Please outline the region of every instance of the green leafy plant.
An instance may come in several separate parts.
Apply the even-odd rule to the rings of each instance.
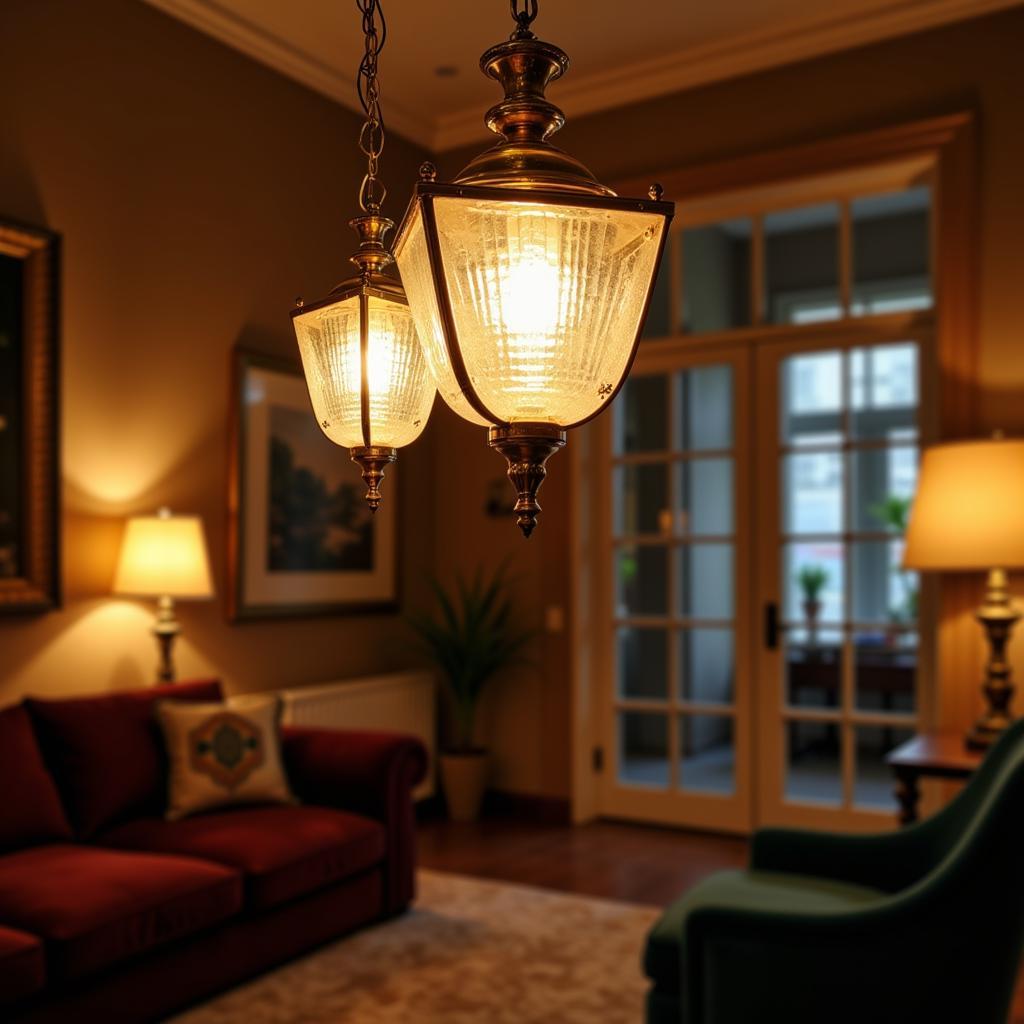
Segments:
[[[889,494],[883,501],[873,504],[869,509],[870,514],[882,525],[892,531],[901,534],[905,534],[908,524],[913,498]],[[893,568],[903,593],[903,600],[889,610],[890,617],[894,622],[915,621],[918,615],[919,593],[914,574],[899,568]]]
[[[519,628],[514,624],[511,602],[505,592],[506,576],[504,565],[487,580],[480,569],[469,583],[458,574],[453,591],[446,590],[436,578],[430,579],[437,605],[431,612],[414,613],[407,619],[418,635],[424,649],[440,671],[452,702],[455,729],[454,750],[462,752],[472,751],[475,719],[480,698],[486,685],[501,669],[525,660],[521,654],[535,632]]]
[[[872,516],[884,526],[893,531],[902,534],[906,532],[912,501],[912,497],[889,495],[885,499],[870,506],[869,511]]]
[[[825,568],[818,565],[804,565],[798,572],[796,578],[806,601],[811,602],[817,601],[822,591],[828,582],[829,576]]]

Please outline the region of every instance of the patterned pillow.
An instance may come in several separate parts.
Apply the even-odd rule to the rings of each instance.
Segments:
[[[233,698],[223,703],[188,704],[168,701],[158,703],[157,714],[164,736],[169,765],[168,820],[176,820],[201,811],[241,804],[294,802],[284,771],[280,750],[279,723],[280,703],[276,695]]]

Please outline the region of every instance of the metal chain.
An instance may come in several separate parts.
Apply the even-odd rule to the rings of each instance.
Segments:
[[[520,10],[520,0],[510,0],[510,6],[513,19],[517,24],[517,30],[512,34],[512,39],[524,39],[533,37],[530,27],[537,16],[538,10],[538,0],[522,0],[522,10]]]
[[[359,136],[359,145],[367,160],[367,170],[360,187],[359,200],[361,209],[368,213],[379,213],[386,194],[386,188],[378,176],[378,165],[385,143],[385,131],[380,101],[377,68],[379,56],[384,47],[387,31],[380,0],[356,0],[356,4],[362,15],[362,29],[364,36],[365,48],[357,76],[357,92],[366,117]]]

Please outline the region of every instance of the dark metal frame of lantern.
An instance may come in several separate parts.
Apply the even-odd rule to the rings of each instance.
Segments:
[[[598,182],[584,165],[547,141],[564,124],[563,112],[544,97],[547,84],[561,77],[568,68],[568,57],[560,48],[537,39],[529,29],[537,11],[536,0],[530,0],[520,12],[516,0],[510,0],[517,27],[510,40],[489,48],[480,59],[481,70],[504,86],[505,98],[486,113],[486,125],[503,139],[498,144],[476,157],[451,183],[438,183],[433,164],[424,164],[393,248],[399,257],[417,213],[421,217],[439,323],[451,371],[469,407],[490,423],[488,444],[506,457],[509,477],[516,490],[515,514],[522,532],[529,538],[540,510],[536,495],[545,477],[547,459],[566,444],[566,431],[583,425],[603,411],[623,386],[635,357],[661,262],[675,204],[661,200],[661,186],[652,185],[647,199],[622,198]],[[565,426],[549,422],[505,421],[492,413],[476,391],[466,366],[453,311],[433,200],[441,198],[623,212],[658,214],[665,220],[629,354],[618,380],[599,385],[600,405],[590,414]]]

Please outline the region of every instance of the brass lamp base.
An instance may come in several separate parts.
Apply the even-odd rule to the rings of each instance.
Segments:
[[[989,646],[989,653],[983,690],[987,703],[986,709],[966,736],[966,745],[971,749],[983,750],[988,748],[1013,721],[1010,705],[1015,689],[1011,681],[1011,668],[1006,656],[1006,649],[1013,629],[1022,614],[1014,605],[1009,596],[1006,571],[994,568],[989,572],[985,602],[975,615],[985,631]]]
[[[542,423],[515,423],[510,425],[490,427],[488,445],[500,452],[508,462],[507,475],[516,491],[517,499],[514,508],[517,524],[528,539],[535,528],[541,508],[536,496],[546,476],[545,465],[549,457],[566,445],[566,432],[555,425]]]
[[[173,647],[175,639],[180,632],[180,625],[175,617],[173,599],[168,596],[161,596],[158,601],[158,612],[152,631],[157,640],[159,649],[158,679],[159,683],[172,683],[175,678],[175,670],[173,662]]]
[[[368,488],[365,499],[371,511],[375,514],[381,503],[380,483],[383,479],[386,466],[396,461],[398,454],[395,448],[379,446],[362,446],[349,449],[352,461],[359,465],[362,471],[361,475]]]

